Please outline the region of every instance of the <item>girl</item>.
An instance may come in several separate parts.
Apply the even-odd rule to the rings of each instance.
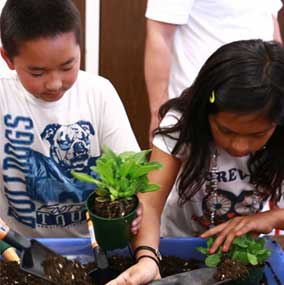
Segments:
[[[274,42],[265,42],[261,40],[249,40],[230,43],[217,50],[205,63],[193,85],[184,91],[180,97],[169,101],[159,110],[162,120],[159,128],[155,133],[151,159],[162,163],[164,167],[149,175],[150,181],[161,185],[160,191],[139,195],[144,207],[143,221],[138,235],[134,242],[135,254],[138,263],[109,284],[144,284],[159,277],[157,248],[159,244],[160,232],[160,219],[163,211],[161,226],[161,235],[176,236],[189,236],[198,235],[205,231],[208,227],[212,227],[236,216],[249,216],[261,211],[264,202],[270,199],[275,202],[280,199],[284,174],[284,48]],[[173,184],[177,187],[171,191]]]

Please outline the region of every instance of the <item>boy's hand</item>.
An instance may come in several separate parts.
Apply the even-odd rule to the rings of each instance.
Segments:
[[[249,232],[251,232],[254,237],[256,237],[261,233],[268,233],[272,231],[274,227],[274,223],[273,216],[270,210],[266,212],[260,213],[250,216],[244,216],[236,217],[205,232],[200,236],[203,238],[207,238],[211,236],[216,235],[217,236],[209,251],[210,253],[214,253],[219,247],[219,246],[223,244],[222,250],[227,253],[235,237],[243,235]]]
[[[140,202],[136,213],[136,217],[133,221],[131,225],[131,232],[135,235],[137,234],[141,226],[141,224],[143,216],[143,207],[141,203]]]

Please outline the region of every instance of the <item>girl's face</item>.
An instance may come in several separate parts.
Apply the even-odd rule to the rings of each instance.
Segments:
[[[252,114],[245,114],[226,112],[221,112],[209,115],[209,122],[214,140],[217,145],[227,151],[230,155],[238,157],[244,156],[254,152],[262,148],[270,138],[276,128],[276,124],[268,120],[266,114],[260,112]]]

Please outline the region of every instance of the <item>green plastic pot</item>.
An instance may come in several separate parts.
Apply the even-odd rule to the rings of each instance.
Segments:
[[[139,202],[137,196],[135,196],[136,200],[136,206],[132,212],[125,216],[120,218],[105,218],[94,214],[93,209],[94,200],[96,196],[95,192],[90,194],[87,200],[87,208],[91,219],[93,223],[95,234],[96,240],[99,246],[105,251],[114,249],[123,248],[127,246],[129,241],[132,239],[131,226],[132,221],[136,218],[136,211],[138,207]]]
[[[262,266],[260,266],[250,267],[248,275],[237,280],[232,281],[227,284],[229,285],[259,285],[261,281],[263,278],[264,273],[263,272],[264,267]]]

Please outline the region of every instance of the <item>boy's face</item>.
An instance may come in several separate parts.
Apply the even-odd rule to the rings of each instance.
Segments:
[[[73,84],[77,77],[80,66],[80,48],[76,41],[74,33],[70,32],[59,35],[55,37],[41,38],[24,42],[19,48],[19,54],[14,57],[12,61],[8,58],[7,54],[2,49],[2,56],[5,60],[10,68],[16,70],[19,78],[24,87],[28,91],[34,96],[42,100],[49,102],[53,102],[59,100],[64,94]]]

